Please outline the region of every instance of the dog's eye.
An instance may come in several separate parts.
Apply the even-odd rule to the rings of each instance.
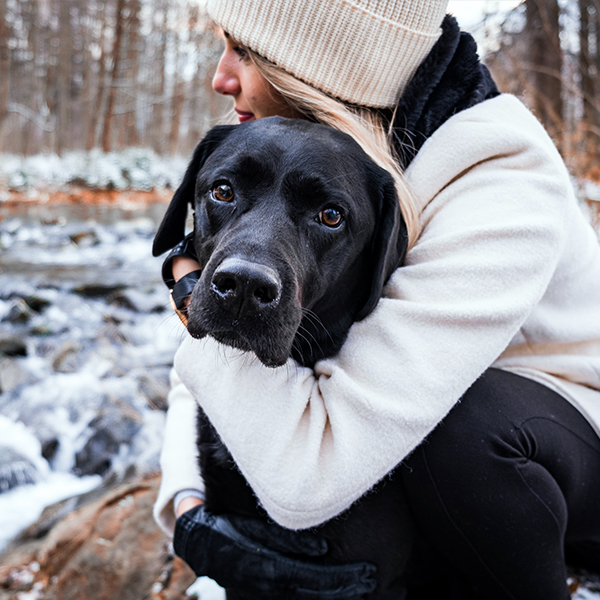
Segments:
[[[211,194],[213,197],[215,199],[222,202],[231,202],[234,197],[234,192],[231,186],[225,183],[223,183],[216,186],[211,190]]]
[[[318,216],[318,221],[322,224],[330,228],[335,228],[339,227],[342,223],[344,219],[341,211],[334,207],[327,207],[320,212]]]

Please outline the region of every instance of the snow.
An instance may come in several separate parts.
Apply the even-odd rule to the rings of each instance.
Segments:
[[[0,494],[0,552],[5,548],[8,542],[24,528],[35,522],[42,513],[45,507],[70,497],[85,493],[97,487],[101,482],[101,476],[90,476],[79,478],[72,474],[61,472],[49,472],[45,480],[35,484],[18,487],[8,492]]]
[[[73,470],[76,456],[96,430],[92,420],[105,414],[122,416],[116,425],[120,447],[113,457],[111,467],[118,475],[133,465],[143,473],[157,470],[164,425],[164,413],[149,406],[147,392],[164,399],[168,383],[168,371],[184,327],[168,307],[168,293],[160,278],[161,260],[151,256],[151,242],[157,224],[150,218],[151,208],[136,218],[114,222],[115,214],[111,207],[108,222],[100,220],[77,221],[68,214],[66,218],[37,219],[26,214],[0,220],[0,242],[3,266],[0,276],[0,334],[20,339],[27,347],[27,356],[2,357],[3,368],[10,364],[14,384],[0,391],[0,446],[16,452],[32,464],[33,483],[0,494],[0,551],[16,533],[37,519],[45,506],[70,496],[85,492],[101,482],[98,476],[78,478]],[[111,302],[110,296],[88,297],[73,290],[82,283],[126,287],[121,294],[131,302],[132,308]],[[2,321],[17,304],[30,295],[50,303],[45,308],[30,312],[25,323]],[[57,440],[58,448],[48,463],[41,455],[42,443]],[[110,421],[101,426],[116,431]]]
[[[15,422],[0,413],[0,442],[2,446],[10,448],[29,460],[36,468],[39,474],[43,476],[48,474],[50,469],[48,464],[41,455],[41,444],[31,431],[22,422]]]
[[[139,148],[130,148],[119,152],[103,153],[98,149],[87,152],[81,151],[68,152],[61,156],[54,154],[42,154],[26,157],[10,154],[0,154],[0,188],[20,191],[64,188],[68,184],[84,185],[93,189],[123,189],[148,190],[169,188],[174,189],[179,185],[190,157],[176,156],[171,157],[159,156],[151,149]]]
[[[200,577],[186,591],[187,597],[197,598],[200,600],[224,600],[226,598],[224,589],[219,586],[215,581],[207,577]]]

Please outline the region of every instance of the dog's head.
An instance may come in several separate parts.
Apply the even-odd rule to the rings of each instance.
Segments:
[[[180,188],[176,191],[154,240],[153,253],[157,256],[183,240],[188,204],[194,209],[194,244],[203,273],[191,296],[187,328],[194,338],[209,335],[226,344],[253,352],[268,366],[282,365],[291,354],[306,365],[338,351],[352,322],[363,318],[374,309],[388,276],[403,260],[407,246],[407,236],[391,174],[376,165],[350,136],[331,128],[309,122],[272,117],[240,125],[216,127],[197,146]]]

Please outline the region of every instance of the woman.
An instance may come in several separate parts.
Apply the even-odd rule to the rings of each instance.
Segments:
[[[162,460],[163,482],[155,513],[165,530],[173,530],[173,496],[179,516],[200,501],[202,483],[195,465],[194,446],[196,401],[202,406],[270,517],[288,529],[315,527],[346,509],[398,464],[419,540],[443,571],[464,582],[462,598],[568,599],[565,562],[600,569],[600,316],[600,251],[597,238],[579,211],[564,164],[539,123],[514,97],[499,95],[486,69],[479,64],[474,44],[445,13],[447,0],[344,0],[293,2],[285,0],[210,0],[209,13],[226,33],[226,47],[213,82],[216,92],[232,96],[240,122],[275,115],[313,119],[351,134],[375,161],[394,175],[412,243],[405,265],[393,274],[374,313],[353,326],[340,354],[307,370],[292,362],[271,370],[209,340],[185,340],[177,356]],[[200,267],[183,247],[167,263],[185,296],[185,274]],[[416,550],[414,563],[431,565]]]

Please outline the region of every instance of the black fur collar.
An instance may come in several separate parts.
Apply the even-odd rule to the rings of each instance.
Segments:
[[[395,140],[395,146],[401,166],[406,168],[428,137],[452,115],[500,94],[488,70],[479,60],[476,43],[470,34],[461,31],[455,18],[447,14],[442,24],[442,34],[407,86],[394,114],[388,114],[388,121],[393,118],[393,129]]]

